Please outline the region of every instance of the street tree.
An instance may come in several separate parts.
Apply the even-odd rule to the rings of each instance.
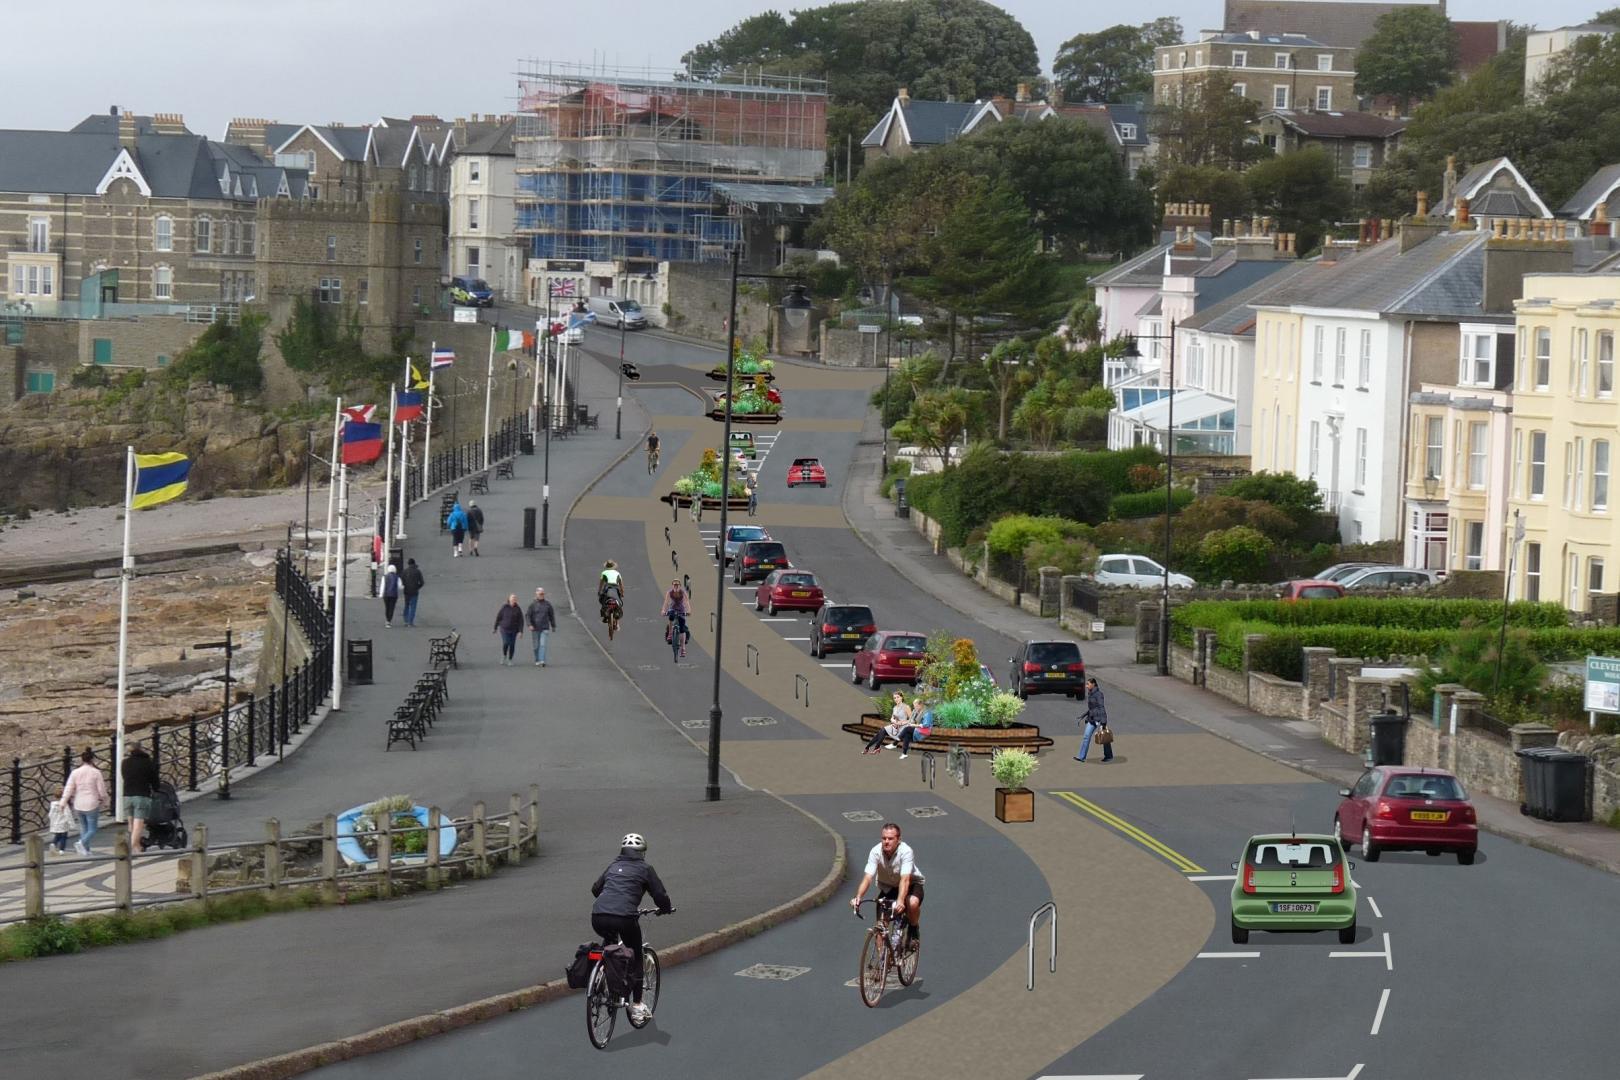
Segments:
[[[938,456],[943,468],[950,468],[954,451],[977,417],[978,409],[975,394],[959,385],[932,388],[916,398],[907,417],[894,426],[896,437],[905,442],[911,442]]]
[[[1413,99],[1426,99],[1455,78],[1458,61],[1458,34],[1441,7],[1404,6],[1380,16],[1373,32],[1362,45],[1357,56],[1356,91],[1361,94],[1394,96],[1400,100],[1402,115],[1410,114]]]
[[[1281,231],[1297,233],[1299,251],[1311,251],[1334,223],[1348,215],[1353,197],[1348,185],[1342,180],[1332,159],[1317,145],[1254,165],[1243,176],[1253,204],[1257,212],[1277,218]]]
[[[1007,439],[1010,407],[1019,392],[1034,381],[1034,353],[1026,342],[1020,339],[1012,339],[997,344],[981,361],[982,370],[996,404],[996,440],[1004,445]]]
[[[1065,102],[1119,102],[1125,95],[1145,93],[1152,90],[1152,67],[1155,47],[1177,43],[1182,39],[1181,22],[1174,17],[1162,17],[1140,25],[1119,24],[1093,33],[1079,33],[1060,45],[1053,64],[1053,72]]]
[[[1270,155],[1269,149],[1251,141],[1251,127],[1259,112],[1258,103],[1235,92],[1232,77],[1219,72],[1209,72],[1205,76],[1186,82],[1181,104],[1157,107],[1152,125],[1161,143],[1160,156],[1161,168],[1182,165],[1233,168]]]

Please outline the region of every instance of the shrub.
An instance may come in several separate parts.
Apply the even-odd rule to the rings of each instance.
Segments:
[[[962,699],[955,699],[942,702],[932,707],[935,727],[958,729],[980,725],[981,717],[978,709],[972,702]]]
[[[1246,582],[1259,579],[1272,557],[1274,545],[1269,538],[1257,530],[1244,526],[1235,526],[1222,531],[1205,534],[1199,543],[1198,551],[1200,564],[1209,578],[1217,581],[1227,579]]]
[[[1100,410],[1105,413],[1114,409],[1116,405],[1116,400],[1113,392],[1102,386],[1092,386],[1080,394],[1075,400],[1076,406],[1087,409]]]
[[[1303,654],[1295,639],[1290,635],[1272,635],[1257,643],[1251,651],[1251,670],[1263,672],[1295,682],[1303,682]]]
[[[1299,478],[1289,474],[1268,473],[1264,471],[1233,481],[1222,493],[1236,498],[1265,502],[1281,508],[1294,517],[1318,514],[1323,511],[1322,495],[1314,480]]]
[[[1026,572],[1031,579],[1036,579],[1042,566],[1054,566],[1063,574],[1086,574],[1094,571],[1099,551],[1095,545],[1083,537],[1073,537],[1050,542],[1035,542],[1025,549],[1024,562]]]
[[[1111,499],[1109,517],[1116,520],[1145,518],[1162,515],[1165,509],[1165,494],[1161,486],[1158,490],[1131,492],[1116,495]],[[1194,493],[1188,489],[1172,488],[1170,502],[1174,512],[1178,513],[1195,501]]]
[[[1002,691],[996,691],[990,697],[984,710],[984,720],[987,726],[1004,727],[1010,726],[1022,712],[1025,703],[1015,695]]]
[[[92,388],[103,388],[109,385],[110,378],[106,367],[92,364],[76,368],[70,377],[69,382],[70,387],[77,389]]]
[[[910,476],[912,469],[912,463],[908,460],[897,460],[890,463],[889,468],[881,483],[880,490],[881,497],[890,498],[895,479]],[[910,485],[908,480],[908,501],[912,501],[909,496]]]
[[[1022,749],[1008,748],[994,751],[991,763],[991,771],[1000,786],[1010,789],[1022,788],[1029,777],[1039,765],[1035,756]]]
[[[1025,514],[1014,514],[1000,519],[992,524],[987,535],[987,540],[991,554],[1005,558],[1022,557],[1027,547],[1035,543],[1053,543],[1071,535],[1078,523],[1055,517],[1036,517]]]
[[[1504,636],[1499,625],[1493,628],[1469,619],[1430,660],[1436,666],[1421,677],[1420,687],[1431,696],[1437,686],[1444,683],[1457,683],[1477,692],[1495,696],[1499,701],[1522,705],[1538,694],[1546,678],[1546,670],[1533,646],[1531,632],[1511,626]]]
[[[1131,466],[1127,471],[1128,492],[1135,493],[1150,491],[1163,486],[1163,470],[1160,466],[1142,464]]]

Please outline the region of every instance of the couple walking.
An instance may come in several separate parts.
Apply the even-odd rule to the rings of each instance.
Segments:
[[[414,559],[409,559],[403,572],[393,562],[387,565],[381,588],[385,611],[385,628],[391,628],[397,602],[400,596],[404,597],[403,623],[407,627],[414,627],[419,594],[425,583],[425,578]]]
[[[1091,677],[1086,680],[1087,692],[1087,711],[1081,719],[1084,726],[1079,752],[1074,760],[1085,763],[1094,736],[1103,750],[1102,762],[1107,763],[1113,760],[1113,734],[1108,723],[1103,693],[1096,679]]]
[[[533,638],[534,665],[546,667],[549,635],[556,627],[554,607],[546,598],[544,588],[536,588],[535,598],[526,611],[518,604],[517,594],[510,594],[507,602],[500,608],[495,619],[494,631],[501,634],[503,650],[502,666],[510,666],[514,660],[517,639],[527,627]]]
[[[453,557],[462,557],[464,539],[469,539],[472,556],[479,556],[479,540],[484,527],[485,520],[483,510],[479,508],[475,500],[470,500],[467,508],[462,508],[458,498],[447,516],[445,524],[452,534],[453,546]]]

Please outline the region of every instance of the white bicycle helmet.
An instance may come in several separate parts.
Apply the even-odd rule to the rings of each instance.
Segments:
[[[647,848],[647,843],[641,834],[631,832],[625,835],[621,842],[621,850],[632,850],[644,852]]]

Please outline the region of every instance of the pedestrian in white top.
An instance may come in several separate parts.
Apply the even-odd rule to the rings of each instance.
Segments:
[[[78,818],[80,837],[74,848],[82,855],[91,855],[90,843],[97,830],[100,812],[110,805],[110,794],[105,778],[97,765],[94,750],[87,747],[81,754],[81,764],[70,774],[62,792],[61,801],[69,805]]]

